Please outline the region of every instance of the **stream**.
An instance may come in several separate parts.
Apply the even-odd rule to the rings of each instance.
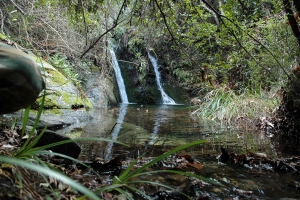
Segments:
[[[207,184],[203,182],[198,183],[197,188],[191,186],[191,179],[183,176],[175,175],[161,175],[156,174],[149,177],[144,177],[145,180],[158,181],[171,186],[189,194],[191,197],[200,195],[204,200],[205,195],[212,199],[300,199],[300,178],[299,173],[275,172],[271,170],[261,170],[245,166],[234,164],[220,164],[217,159],[221,152],[220,148],[223,147],[229,152],[233,152],[236,154],[246,154],[246,150],[256,153],[265,153],[269,159],[274,159],[281,158],[281,153],[276,151],[274,147],[274,143],[263,133],[250,130],[235,130],[229,126],[224,126],[209,120],[203,120],[189,116],[191,111],[188,107],[181,105],[153,105],[121,104],[117,107],[113,107],[105,109],[98,109],[93,111],[93,119],[89,121],[82,129],[75,129],[69,135],[79,131],[82,137],[96,137],[111,138],[130,145],[130,147],[104,142],[86,142],[82,144],[83,151],[80,159],[84,161],[87,160],[92,160],[98,157],[102,158],[106,162],[117,156],[121,158],[122,162],[128,160],[134,160],[146,151],[148,157],[154,157],[160,155],[169,150],[192,141],[206,139],[208,142],[185,150],[184,152],[179,152],[193,157],[199,163],[203,164],[203,168],[195,173],[207,178],[215,180],[225,185],[224,187]],[[149,193],[155,193],[162,189],[158,187],[150,187],[144,190]]]

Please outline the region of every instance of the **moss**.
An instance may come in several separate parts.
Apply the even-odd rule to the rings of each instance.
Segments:
[[[65,77],[59,72],[55,70],[48,70],[48,73],[52,75],[52,81],[55,82],[56,85],[62,85],[67,83],[68,81],[69,80]]]
[[[7,36],[4,35],[0,33],[0,39],[4,40],[7,39]]]
[[[62,114],[61,110],[59,109],[44,109],[43,112],[43,114],[50,114],[57,115],[61,116]],[[30,113],[33,114],[38,114],[38,111],[36,110],[32,110],[31,108]]]
[[[71,139],[80,138],[83,132],[83,130],[81,129],[76,129],[76,130],[66,134],[66,136],[70,137]]]
[[[98,67],[94,65],[92,65],[91,68],[91,72],[94,73],[98,73],[99,71],[99,67]]]
[[[62,115],[62,113],[60,109],[48,109],[50,110],[45,110],[44,112],[45,114],[49,114]]]
[[[44,103],[44,108],[49,109],[49,108],[53,108],[57,106],[55,103],[54,101],[53,103],[53,98],[46,97]]]

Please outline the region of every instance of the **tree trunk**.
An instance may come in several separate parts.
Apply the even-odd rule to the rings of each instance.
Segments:
[[[300,33],[299,28],[297,23],[298,21],[299,10],[300,4],[299,0],[294,0],[295,8],[296,6],[297,12],[295,16],[294,14],[291,5],[290,1],[288,0],[283,0],[283,3],[286,14],[289,22],[288,22],[291,27],[293,33],[296,38],[300,49]],[[294,17],[297,16],[297,19]]]

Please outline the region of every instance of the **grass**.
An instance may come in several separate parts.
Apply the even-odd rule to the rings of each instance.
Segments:
[[[50,154],[59,156],[67,159],[72,160],[83,165],[86,165],[79,160],[60,154],[46,151],[48,148],[72,142],[81,141],[100,141],[115,142],[120,144],[125,145],[125,144],[109,139],[103,138],[79,138],[71,140],[66,140],[54,143],[49,144],[45,146],[39,147],[34,147],[37,142],[41,138],[46,127],[44,129],[38,136],[34,138],[34,134],[43,110],[43,106],[45,98],[45,91],[41,101],[39,110],[33,127],[24,143],[21,147],[10,155],[6,156],[1,155],[0,158],[0,175],[4,175],[3,170],[6,169],[12,169],[13,171],[20,172],[15,174],[18,180],[19,186],[21,188],[23,188],[23,184],[21,170],[18,170],[17,167],[23,167],[27,169],[35,171],[44,175],[53,177],[61,181],[84,194],[93,199],[100,199],[96,194],[80,184],[65,175],[56,168],[54,168],[47,163],[38,158],[41,155],[46,155]],[[29,119],[30,107],[27,107],[23,117],[23,121],[21,135],[21,139],[25,134],[25,132],[28,119]]]
[[[161,155],[136,170],[135,165],[140,158],[136,159],[119,177],[115,176],[112,184],[100,188],[94,191],[90,190],[81,184],[73,180],[61,172],[50,163],[43,161],[39,158],[39,155],[48,155],[50,154],[59,156],[73,161],[76,163],[85,164],[78,160],[64,155],[52,152],[46,151],[48,148],[71,142],[84,141],[102,141],[113,142],[125,145],[125,144],[105,138],[79,138],[67,140],[49,144],[41,147],[34,147],[43,134],[46,129],[46,126],[44,129],[36,138],[34,134],[39,121],[39,119],[43,111],[43,106],[45,99],[45,92],[41,101],[39,110],[32,130],[29,132],[28,137],[22,146],[17,150],[11,154],[3,155],[0,156],[0,175],[4,175],[5,168],[16,172],[12,178],[13,181],[17,179],[18,186],[16,187],[20,188],[20,194],[22,197],[22,188],[26,188],[26,177],[22,177],[22,168],[34,171],[43,175],[44,180],[48,181],[48,177],[52,177],[63,182],[85,195],[78,199],[86,199],[86,197],[93,199],[100,199],[97,194],[104,191],[108,192],[113,190],[125,195],[129,199],[133,199],[131,193],[127,192],[129,191],[150,200],[150,197],[134,187],[138,184],[150,184],[163,187],[168,189],[175,190],[177,189],[161,183],[142,180],[136,180],[136,177],[140,177],[146,175],[158,173],[168,173],[179,174],[190,177],[193,177],[213,184],[222,185],[222,184],[192,173],[174,170],[160,170],[147,172],[146,169],[159,162],[165,159],[169,156],[192,146],[201,144],[207,141],[203,140],[196,141],[180,146]],[[20,136],[24,137],[30,110],[29,106],[25,111],[23,119],[22,131]],[[53,189],[52,194],[56,193]],[[91,169],[92,170],[96,175],[98,174]]]
[[[226,122],[228,124],[238,124],[241,120],[245,122],[250,122],[260,118],[264,116],[268,116],[276,106],[278,102],[276,101],[275,97],[271,97],[267,94],[256,95],[244,93],[240,95],[236,95],[233,90],[225,88],[220,88],[213,90],[205,95],[202,101],[195,111],[191,114],[204,118],[206,118],[222,122]]]
[[[100,198],[92,191],[88,189],[82,185],[76,182],[70,178],[65,175],[61,173],[51,169],[45,166],[35,164],[28,161],[22,160],[24,159],[13,158],[5,156],[0,156],[0,160],[1,162],[15,166],[23,167],[37,172],[45,175],[53,177],[69,185],[75,189],[83,193],[87,196],[95,200],[99,200],[102,198]]]
[[[146,175],[152,175],[156,173],[168,173],[179,174],[184,176],[193,177],[200,180],[213,184],[223,186],[221,183],[217,182],[195,174],[181,171],[177,170],[160,170],[145,172],[146,170],[155,164],[165,159],[169,156],[178,152],[196,145],[202,144],[206,142],[206,140],[198,140],[175,148],[157,157],[148,163],[137,169],[134,169],[135,164],[138,162],[143,155],[130,164],[130,165],[119,177],[115,176],[112,185],[107,187],[101,188],[95,191],[98,192],[110,190],[114,190],[125,195],[129,199],[134,199],[130,195],[126,190],[126,189],[146,199],[150,199],[152,198],[141,191],[131,185],[138,185],[144,183],[151,185],[155,185],[164,187],[173,190],[177,190],[164,184],[157,182],[140,180],[132,181],[132,179],[136,177],[140,177]],[[86,197],[82,196],[84,197],[78,198],[83,200]],[[182,195],[187,196],[183,192]]]

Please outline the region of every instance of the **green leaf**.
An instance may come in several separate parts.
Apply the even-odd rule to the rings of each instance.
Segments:
[[[76,182],[70,178],[62,174],[45,167],[27,162],[26,161],[14,158],[4,157],[6,156],[0,156],[0,162],[7,163],[12,165],[19,166],[38,172],[43,174],[49,176],[53,177],[61,181],[75,189],[81,192],[87,196],[95,200],[99,200],[102,198],[99,198],[97,194],[91,191],[82,185]]]

